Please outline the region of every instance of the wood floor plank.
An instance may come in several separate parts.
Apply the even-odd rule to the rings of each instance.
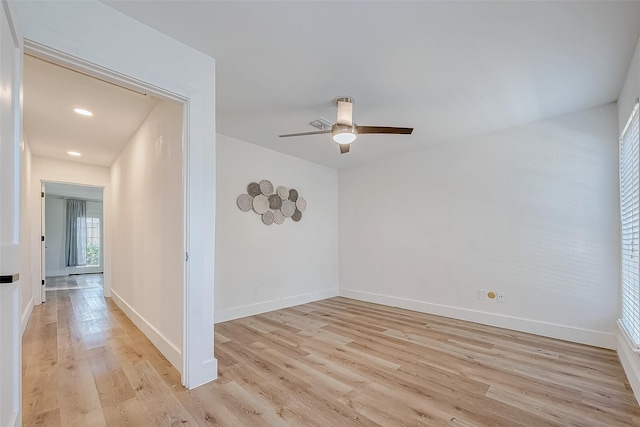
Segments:
[[[113,405],[122,401],[128,400],[136,397],[136,394],[121,366],[117,357],[109,346],[95,348],[87,352],[87,358],[89,362],[99,396],[101,404],[104,407]]]
[[[33,420],[33,424],[26,424],[29,425],[48,427],[61,427],[60,416],[60,412],[59,407],[46,412],[38,414]]]
[[[89,363],[86,359],[78,359],[69,362],[65,362],[58,365],[58,371],[60,386],[59,390],[60,412],[61,423],[63,426],[76,427],[103,426],[105,423],[102,408]]]
[[[55,366],[47,368],[36,368],[35,366],[23,375],[23,399],[25,403],[23,405],[23,418],[28,419],[35,418],[41,415],[58,409],[60,405],[59,398],[59,390],[58,371]]]
[[[193,390],[183,390],[177,393],[178,398],[200,426],[208,427],[215,426],[226,426],[241,427],[243,425],[239,418],[228,408],[224,405],[211,393],[204,386]]]
[[[153,425],[173,425],[196,426],[197,424],[161,377],[148,360],[143,360],[132,365],[125,365],[123,368],[131,384],[135,388],[136,397],[140,404],[146,411],[155,424]]]
[[[74,285],[58,281],[59,290],[48,292],[48,303],[35,308],[23,339],[23,418],[25,426],[144,426],[438,426],[447,427],[640,426],[640,409],[614,351],[344,298],[324,300],[215,325],[215,354],[218,360],[219,380],[188,391],[181,386],[180,374],[110,299],[103,297],[93,278],[85,287]]]
[[[103,409],[105,420],[107,426],[130,427],[157,425],[169,425],[167,424],[153,424],[156,420],[136,397],[115,403],[113,405],[105,406]]]

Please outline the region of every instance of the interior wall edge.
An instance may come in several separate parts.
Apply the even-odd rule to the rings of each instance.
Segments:
[[[308,303],[338,296],[339,292],[338,287],[328,289],[274,299],[275,300],[266,301],[220,310],[216,310],[215,315],[215,323],[219,323],[224,322],[277,310],[291,307]]]
[[[348,298],[400,308],[482,324],[522,332],[578,343],[614,350],[616,349],[616,337],[614,333],[607,333],[568,326],[548,323],[532,320],[456,307],[442,305],[416,300],[341,288],[340,295]]]
[[[640,354],[633,352],[629,346],[622,332],[619,328],[616,334],[617,346],[617,351],[618,357],[637,401],[640,402]]]
[[[182,373],[182,356],[180,346],[175,345],[160,332],[149,322],[128,304],[117,292],[112,289],[110,297],[114,302],[125,314],[143,333],[180,373]]]

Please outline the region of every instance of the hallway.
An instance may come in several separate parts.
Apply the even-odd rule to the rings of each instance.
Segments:
[[[110,299],[104,299],[101,286],[74,290],[55,290],[47,292],[47,303],[35,307],[23,338],[23,426],[74,426],[125,425],[134,426],[177,425],[196,425],[177,398],[175,393],[186,392],[181,385],[179,373]]]

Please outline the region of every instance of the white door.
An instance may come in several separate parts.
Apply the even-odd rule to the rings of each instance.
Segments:
[[[0,427],[16,427],[21,425],[21,339],[20,316],[20,281],[19,216],[20,196],[19,192],[21,125],[21,106],[22,40],[12,19],[7,0],[2,0],[0,11],[0,243]]]

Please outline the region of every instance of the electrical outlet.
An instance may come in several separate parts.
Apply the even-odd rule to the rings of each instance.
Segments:
[[[483,289],[479,289],[478,292],[478,299],[484,301],[485,301],[489,298],[487,298],[488,291]]]
[[[497,301],[500,303],[504,303],[504,293],[502,292],[498,292],[496,293],[497,297]]]

